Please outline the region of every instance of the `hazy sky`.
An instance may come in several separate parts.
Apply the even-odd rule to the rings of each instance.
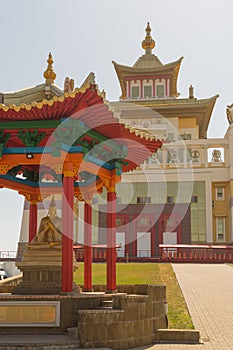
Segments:
[[[106,91],[108,100],[118,100],[121,91],[111,60],[127,65],[132,65],[144,52],[140,45],[145,36],[145,29],[147,21],[151,23],[152,35],[157,45],[153,51],[164,64],[174,61],[183,56],[178,82],[178,90],[183,98],[188,96],[188,88],[191,83],[194,87],[194,93],[196,98],[206,98],[219,94],[209,128],[208,137],[223,137],[227,129],[226,106],[233,102],[232,80],[233,74],[232,51],[233,31],[232,26],[233,0],[162,0],[120,0],[116,1],[106,0],[8,0],[0,1],[1,19],[0,92],[14,91],[42,83],[48,53],[52,51],[57,78],[55,83],[62,88],[65,76],[74,78],[75,86],[79,86],[89,73],[93,71],[100,89]],[[23,199],[12,192],[1,190],[0,233],[1,242],[0,249],[15,250],[19,234]]]

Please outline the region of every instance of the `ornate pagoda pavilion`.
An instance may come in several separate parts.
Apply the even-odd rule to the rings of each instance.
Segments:
[[[161,142],[148,132],[128,126],[121,120],[115,116],[114,112],[98,89],[92,72],[81,87],[74,89],[74,83],[72,79],[66,78],[63,91],[55,85],[56,74],[53,69],[53,60],[50,52],[47,67],[44,73],[45,83],[32,88],[12,93],[1,94],[0,119],[0,186],[18,191],[30,203],[29,232],[29,243],[35,237],[37,230],[37,219],[38,203],[53,194],[62,194],[62,292],[67,293],[72,292],[73,284],[73,214],[74,198],[85,202],[85,233],[84,238],[85,254],[84,283],[87,290],[92,288],[92,235],[91,231],[92,223],[91,197],[106,188],[107,196],[107,291],[115,291],[116,285],[116,184],[121,181],[121,172],[127,172],[136,168],[161,146]]]

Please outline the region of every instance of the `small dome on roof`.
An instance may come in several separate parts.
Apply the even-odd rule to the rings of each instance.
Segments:
[[[133,66],[135,68],[157,68],[163,66],[162,62],[160,61],[158,57],[153,54],[144,54],[143,56],[139,57],[139,58],[135,63]]]

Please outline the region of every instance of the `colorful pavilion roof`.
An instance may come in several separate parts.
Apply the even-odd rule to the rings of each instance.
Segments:
[[[63,121],[69,118],[77,120],[85,125],[86,130],[91,130],[109,140],[114,140],[115,143],[127,147],[127,154],[126,161],[122,166],[122,171],[129,171],[134,169],[144,162],[147,158],[161,146],[161,142],[155,139],[149,132],[145,132],[126,125],[115,116],[113,111],[108,102],[104,99],[104,95],[99,92],[96,85],[90,79],[83,84],[83,87],[70,92],[66,92],[61,96],[55,96],[50,99],[44,99],[39,102],[33,102],[29,104],[11,105],[0,104],[0,129],[5,131],[11,129],[16,125],[16,129],[30,124],[30,129],[41,129],[39,132],[46,130],[46,125],[53,121],[57,121],[59,125]],[[18,134],[17,134],[7,141],[6,147],[16,138]],[[42,142],[37,146],[43,146]],[[22,147],[19,142],[18,147]],[[79,146],[78,142],[75,146]],[[15,147],[18,145],[15,143]]]
[[[55,96],[51,99],[44,99],[39,102],[34,101],[28,104],[21,103],[20,105],[9,104],[9,105],[0,104],[0,121],[21,121],[44,120],[55,120],[68,117],[74,113],[82,109],[90,106],[95,104],[102,103],[102,98],[100,94],[93,94],[93,90],[89,85],[89,89],[87,88],[76,89],[72,92],[67,92],[60,96]]]

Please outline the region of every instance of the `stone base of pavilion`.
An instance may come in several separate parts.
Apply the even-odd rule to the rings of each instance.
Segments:
[[[70,334],[72,341],[77,343],[77,347],[84,348],[98,348],[125,349],[151,344],[156,338],[156,334],[157,330],[167,328],[165,286],[147,285],[117,285],[117,293],[108,294],[105,290],[106,286],[102,285],[93,285],[93,292],[80,292],[79,294],[67,295],[22,295],[0,294],[0,314],[5,317],[0,317],[0,335],[17,335],[24,334],[26,338],[29,335],[53,335]]]
[[[62,245],[51,243],[43,242],[41,243],[32,243],[28,244],[24,252],[22,260],[16,263],[17,266],[23,274],[22,282],[13,289],[13,294],[26,295],[53,295],[60,294],[62,287]],[[73,293],[79,293],[80,291],[79,287],[73,283]],[[73,271],[77,270],[78,265],[74,257]]]

